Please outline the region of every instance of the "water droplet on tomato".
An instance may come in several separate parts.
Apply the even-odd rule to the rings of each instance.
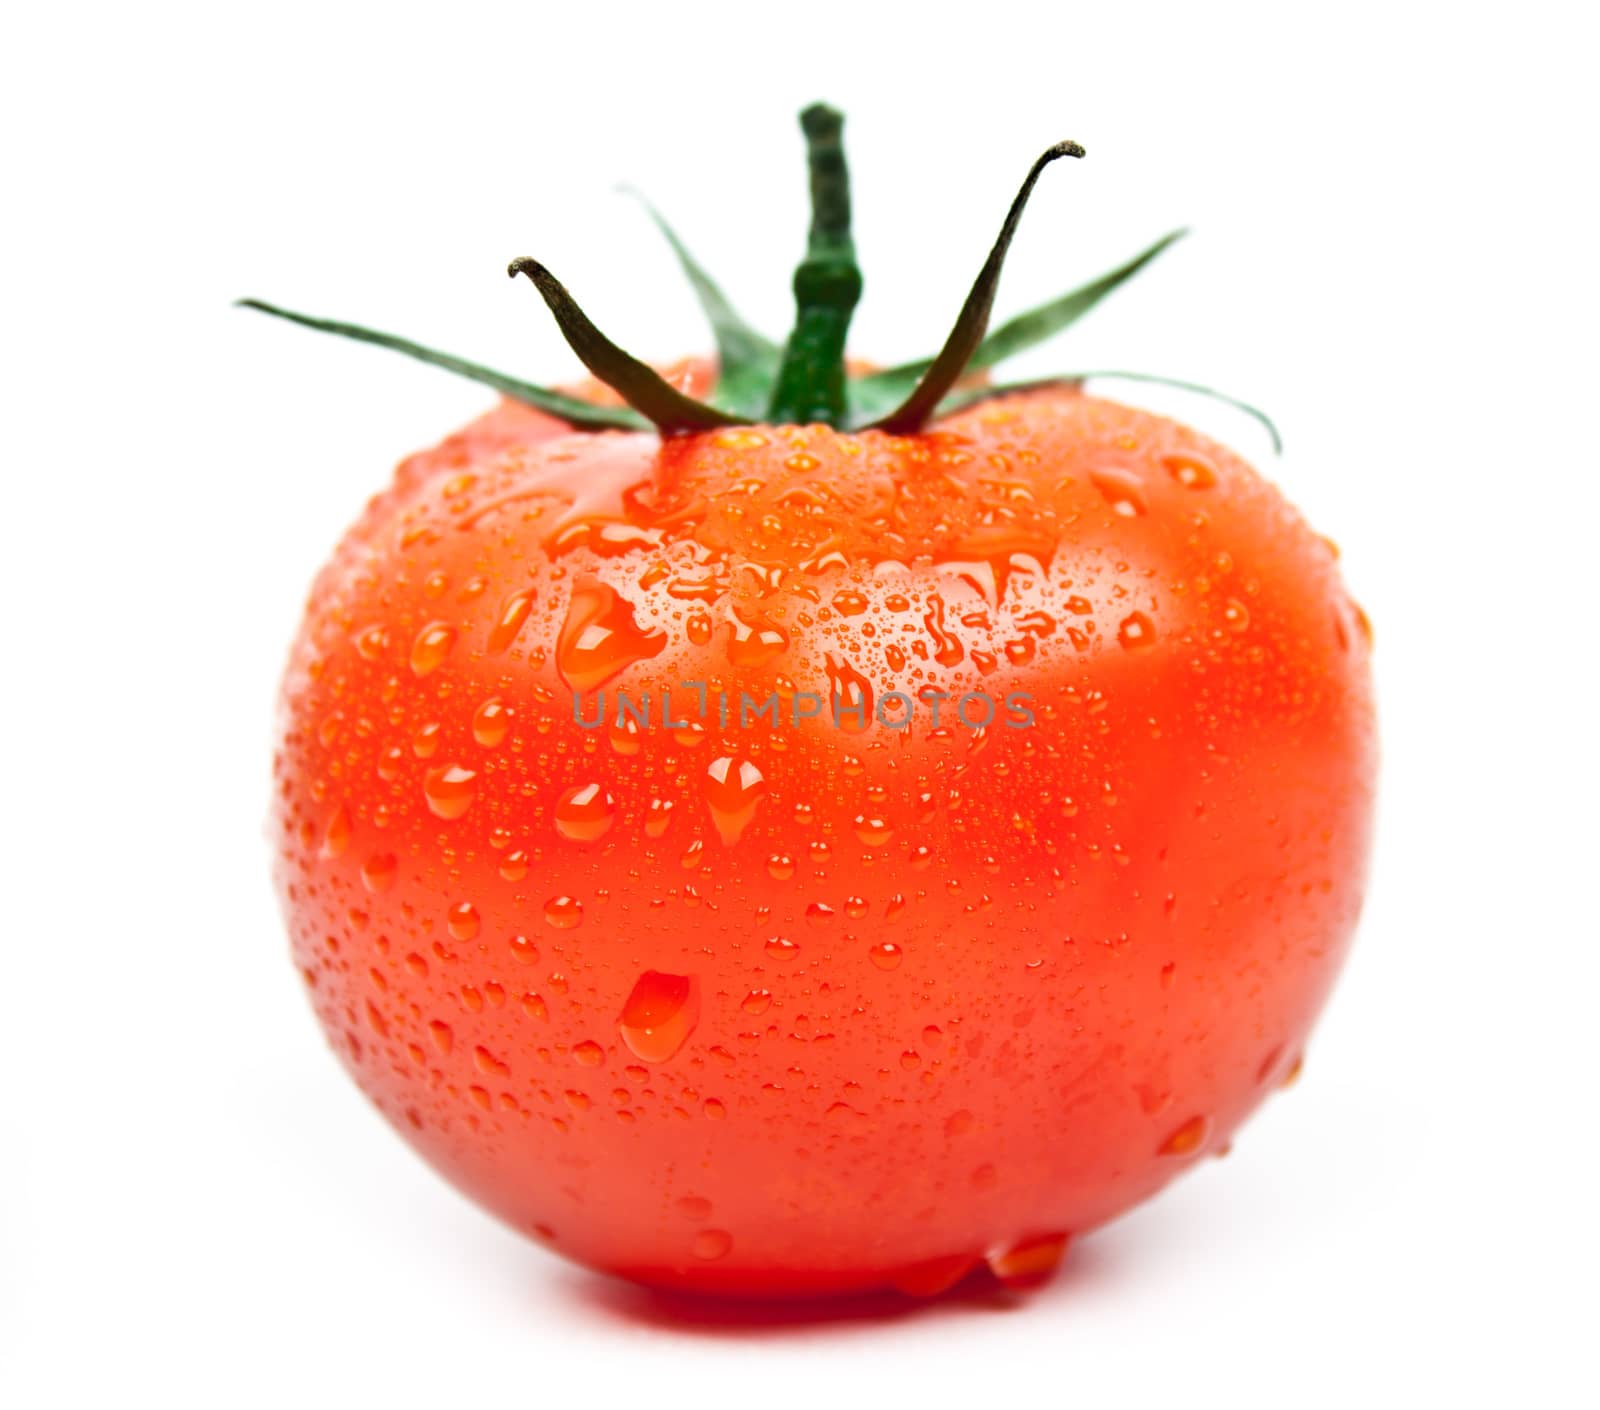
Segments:
[[[487,649],[489,654],[501,654],[507,650],[528,618],[535,600],[534,594],[528,590],[520,590],[509,595],[503,603],[497,620],[489,635]]]
[[[457,639],[457,631],[445,622],[433,622],[424,626],[414,639],[410,655],[411,670],[419,677],[426,676],[438,668],[449,655]]]
[[[936,593],[928,597],[929,610],[924,617],[924,627],[935,643],[934,659],[941,665],[949,667],[959,664],[965,654],[961,641],[945,629],[945,606],[942,596]]]
[[[1141,612],[1133,612],[1121,621],[1118,631],[1118,642],[1124,648],[1130,650],[1143,650],[1153,645],[1156,638],[1154,625],[1148,616]]]
[[[732,1247],[732,1237],[727,1231],[716,1229],[708,1229],[696,1234],[691,1246],[695,1258],[707,1261],[713,1261],[724,1257]]]
[[[480,1045],[474,1050],[474,1063],[480,1072],[487,1076],[507,1076],[511,1073],[509,1066],[497,1057],[488,1049]]]
[[[622,1039],[633,1054],[645,1062],[659,1063],[667,1061],[679,1051],[699,1020],[699,988],[693,977],[648,971],[637,980],[624,1005],[618,1024]]]
[[[1169,455],[1163,458],[1163,464],[1170,476],[1181,485],[1192,490],[1203,490],[1213,488],[1218,483],[1218,474],[1211,462],[1195,453]]]
[[[606,733],[608,741],[615,752],[625,756],[637,754],[643,747],[643,727],[639,721],[630,716],[620,714],[606,723]]]
[[[871,946],[868,951],[869,960],[880,970],[888,971],[897,968],[903,960],[903,952],[898,944],[886,941]]]
[[[791,940],[781,937],[772,937],[765,942],[764,951],[769,958],[777,961],[784,962],[794,959],[799,951],[799,946]]]
[[[788,635],[780,625],[761,615],[734,611],[730,613],[731,632],[727,649],[729,661],[736,666],[753,667],[766,663],[784,652],[789,644]]]
[[[511,710],[497,697],[492,697],[481,704],[473,716],[472,729],[475,740],[484,747],[495,747],[503,741],[510,728]]]
[[[470,807],[475,798],[477,773],[453,764],[430,770],[424,779],[424,794],[429,810],[442,819],[451,820],[461,817]]]
[[[1116,513],[1125,517],[1143,516],[1147,511],[1143,482],[1135,473],[1124,469],[1107,467],[1089,472],[1090,481]]]
[[[348,807],[341,803],[330,818],[325,828],[321,851],[323,856],[331,859],[341,856],[347,849],[350,841],[352,826]]]
[[[979,1263],[976,1258],[966,1255],[955,1255],[925,1261],[899,1270],[891,1279],[893,1286],[907,1296],[919,1298],[932,1298],[952,1288],[965,1277]]]
[[[894,831],[883,818],[861,813],[853,820],[856,834],[863,844],[872,847],[878,847],[888,843]]]
[[[1038,1287],[1049,1280],[1059,1268],[1070,1238],[1068,1234],[1053,1234],[1023,1240],[988,1255],[988,1265],[995,1278],[1007,1287],[1016,1290]]]
[[[643,827],[646,837],[659,838],[666,832],[672,820],[674,804],[669,799],[653,798],[647,806]]]
[[[356,649],[362,658],[370,662],[376,662],[382,658],[388,648],[389,640],[387,633],[383,627],[376,625],[365,628],[355,636]]]
[[[461,902],[450,908],[447,917],[447,927],[452,937],[458,941],[465,942],[476,938],[481,927],[481,918],[476,908],[469,902]]]
[[[1020,638],[1004,641],[1003,648],[1008,661],[1012,666],[1023,666],[1032,661],[1036,653],[1036,647],[1034,639],[1028,635]]]
[[[665,632],[645,632],[635,623],[634,608],[609,585],[590,574],[580,574],[575,582],[566,618],[559,634],[556,649],[556,665],[566,684],[583,693],[594,690],[633,663],[657,656],[669,640]]]
[[[789,880],[795,873],[795,864],[793,858],[787,854],[775,853],[768,857],[766,865],[769,875],[776,880]]]
[[[705,793],[712,817],[724,844],[730,845],[737,842],[754,817],[760,802],[766,791],[766,783],[760,770],[750,759],[737,759],[732,756],[720,756],[708,766],[705,783]]]
[[[502,879],[514,883],[526,878],[530,865],[530,859],[526,851],[518,849],[507,854],[502,860],[498,869]]]
[[[596,782],[567,789],[561,797],[555,809],[555,828],[562,836],[577,842],[593,842],[605,834],[615,821],[615,804],[611,794]]]
[[[1209,1136],[1211,1128],[1210,1117],[1199,1115],[1190,1118],[1174,1130],[1159,1147],[1158,1154],[1177,1156],[1189,1155],[1200,1149]]]
[[[584,1066],[595,1067],[600,1065],[604,1059],[604,1050],[599,1043],[592,1040],[582,1040],[572,1048],[572,1055],[575,1061]]]
[[[703,612],[696,612],[689,615],[685,623],[685,632],[688,639],[693,645],[704,645],[710,642],[715,627],[710,616]]]
[[[397,860],[393,853],[380,853],[368,858],[361,868],[361,876],[363,884],[368,891],[375,894],[385,891],[393,884],[397,871]]]
[[[544,905],[544,918],[547,924],[556,929],[567,930],[576,928],[582,923],[584,911],[581,903],[571,896],[561,895],[549,899]]]
[[[1371,621],[1364,609],[1357,603],[1351,600],[1350,605],[1355,618],[1358,630],[1366,647],[1370,650],[1374,643],[1374,633]]]
[[[831,653],[826,653],[825,661],[833,723],[840,731],[848,733],[863,733],[872,726],[874,718],[874,693],[868,680],[847,662],[836,659]]]

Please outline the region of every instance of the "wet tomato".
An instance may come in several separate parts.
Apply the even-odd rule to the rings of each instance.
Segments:
[[[795,1296],[891,1286],[932,1295],[983,1263],[1019,1286],[1047,1276],[1067,1244],[1223,1148],[1264,1095],[1291,1077],[1344,954],[1360,906],[1376,765],[1368,633],[1327,544],[1238,456],[1180,425],[1061,385],[986,394],[967,407],[853,430],[784,416],[655,429],[583,429],[513,400],[408,463],[365,511],[315,585],[285,681],[275,794],[279,881],[298,965],[331,1043],[365,1093],[427,1161],[505,1221],[581,1263],[653,1283],[726,1294]],[[706,368],[668,379],[680,395],[710,389]]]

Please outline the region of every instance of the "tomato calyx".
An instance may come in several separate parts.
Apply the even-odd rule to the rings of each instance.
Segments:
[[[806,253],[793,275],[797,317],[781,349],[746,322],[659,212],[646,201],[645,208],[673,250],[713,331],[718,355],[717,384],[706,401],[687,396],[600,331],[559,281],[538,261],[524,256],[511,262],[507,274],[531,279],[567,342],[591,374],[618,394],[624,406],[603,406],[374,329],[296,312],[252,298],[238,304],[319,331],[381,346],[479,383],[584,430],[651,430],[667,438],[738,425],[803,423],[912,436],[943,416],[996,396],[1049,386],[1076,388],[1089,379],[1121,379],[1169,386],[1221,400],[1262,422],[1280,451],[1278,430],[1260,409],[1197,383],[1141,372],[1083,371],[1020,383],[992,383],[988,369],[1065,331],[1189,232],[1176,228],[1118,267],[990,330],[988,324],[1007,252],[1028,201],[1044,168],[1061,157],[1086,155],[1077,142],[1058,142],[1034,161],[938,355],[858,375],[848,374],[845,355],[847,331],[864,286],[851,235],[851,198],[839,111],[816,103],[799,115],[808,155],[812,217]]]

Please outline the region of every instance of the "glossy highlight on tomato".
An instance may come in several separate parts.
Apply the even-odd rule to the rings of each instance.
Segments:
[[[1095,397],[1074,383],[994,393],[907,430],[751,419],[694,430],[585,429],[512,399],[398,469],[318,576],[286,675],[275,781],[277,876],[298,967],[334,1049],[366,1095],[425,1160],[504,1221],[581,1264],[657,1285],[726,1295],[795,1297],[890,1287],[930,1297],[982,1266],[1019,1288],[1047,1279],[1069,1244],[1225,1147],[1252,1110],[1293,1074],[1346,951],[1361,903],[1377,764],[1368,624],[1343,587],[1333,549],[1237,454],[1173,421]],[[965,723],[953,702],[969,693],[1027,699],[1029,723]],[[716,395],[713,368],[689,362],[665,379],[687,396]],[[890,691],[918,703],[907,728],[881,723],[874,707]],[[785,708],[741,721],[741,697]],[[828,704],[798,718],[788,704],[808,694]]]

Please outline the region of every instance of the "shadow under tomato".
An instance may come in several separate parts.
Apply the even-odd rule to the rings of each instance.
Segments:
[[[981,1266],[946,1292],[930,1298],[916,1298],[889,1290],[843,1296],[788,1301],[720,1298],[652,1288],[578,1270],[569,1272],[569,1297],[591,1311],[620,1322],[695,1336],[733,1338],[746,1336],[801,1335],[890,1324],[910,1319],[1011,1313],[1073,1295],[1104,1278],[1108,1267],[1090,1247],[1076,1243],[1055,1277],[1037,1288],[1013,1289],[1002,1284]]]

